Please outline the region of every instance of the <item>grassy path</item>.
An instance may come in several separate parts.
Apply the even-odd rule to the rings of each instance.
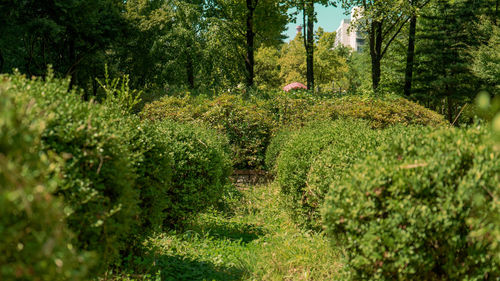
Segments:
[[[143,272],[143,274],[115,277],[115,279],[124,280],[330,280],[337,279],[337,273],[341,266],[339,253],[331,249],[326,238],[319,234],[303,232],[296,228],[288,217],[280,200],[279,191],[275,185],[247,187],[236,194],[230,195],[222,211],[211,211],[200,215],[188,224],[182,232],[161,233],[143,242],[149,253],[146,257],[136,258],[134,262],[140,269],[129,269],[133,272]]]

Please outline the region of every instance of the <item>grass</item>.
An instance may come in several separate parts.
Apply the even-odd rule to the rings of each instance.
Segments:
[[[118,274],[113,274],[106,279],[119,280],[291,280],[333,280],[340,279],[341,259],[342,251],[332,249],[327,239],[321,233],[305,232],[297,228],[287,215],[279,194],[279,188],[273,184],[260,186],[248,187],[227,196],[224,205],[206,212],[187,222],[183,231],[175,231],[153,235],[143,241],[145,253],[132,258],[125,269]]]

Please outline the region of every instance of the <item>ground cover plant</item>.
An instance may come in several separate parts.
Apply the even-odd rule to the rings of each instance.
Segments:
[[[257,186],[247,186],[232,194],[227,194],[225,198],[226,206],[224,211],[215,209],[202,213],[188,221],[184,230],[160,233],[146,238],[143,242],[145,254],[132,258],[128,266],[118,272],[108,275],[108,280],[172,280],[337,280],[342,267],[340,251],[333,251],[328,247],[329,241],[323,234],[304,232],[293,223],[285,210],[278,186],[274,184]]]
[[[477,280],[485,278],[499,278],[497,244],[493,235],[498,231],[498,225],[492,222],[494,218],[487,209],[496,209],[499,201],[495,200],[499,185],[498,179],[498,146],[491,142],[491,134],[483,125],[469,129],[449,129],[433,131],[427,128],[394,136],[394,141],[385,144],[382,149],[354,165],[345,179],[331,185],[324,209],[324,218],[327,230],[334,243],[345,245],[348,271],[351,279],[390,280],[395,279],[444,280]]]

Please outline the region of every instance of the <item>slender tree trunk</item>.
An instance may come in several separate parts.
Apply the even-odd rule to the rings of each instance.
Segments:
[[[372,89],[376,92],[380,82],[381,74],[381,62],[382,56],[381,52],[382,48],[382,22],[378,21],[374,21],[371,23],[370,34],[370,51],[372,71]]]
[[[255,25],[253,23],[254,13],[258,0],[246,0],[247,10],[247,15],[246,22],[247,26],[246,31],[246,50],[247,56],[246,54],[245,64],[247,72],[247,76],[246,87],[252,87],[254,83],[254,67],[255,63],[254,56],[254,39],[255,35],[253,26]]]
[[[497,18],[499,18],[500,16],[498,12],[499,12],[499,3],[500,1],[498,0],[496,0],[495,10],[494,23],[496,26],[497,24]]]
[[[70,82],[70,88],[73,88],[77,83],[77,72],[76,57],[76,53],[75,40],[72,38],[70,38],[69,45],[69,64],[70,68],[68,72],[68,73],[71,77]]]
[[[314,33],[314,1],[308,1],[307,14],[307,34],[306,53],[307,57],[306,61],[307,67],[307,88],[314,91]]]
[[[192,89],[194,89],[194,71],[193,60],[191,51],[192,51],[191,43],[188,43],[186,53],[186,66],[187,78],[189,86]]]
[[[3,71],[4,62],[5,62],[3,55],[0,49],[0,73],[4,72]]]
[[[414,61],[414,57],[415,39],[416,29],[417,15],[413,14],[410,19],[409,36],[407,54],[407,60],[406,67],[405,76],[404,95],[408,97],[411,95],[412,87],[412,80]]]

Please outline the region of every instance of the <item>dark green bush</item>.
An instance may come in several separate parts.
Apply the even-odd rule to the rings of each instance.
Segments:
[[[135,167],[139,152],[133,152],[130,146],[135,131],[130,122],[123,120],[120,114],[97,104],[82,102],[74,91],[68,91],[68,81],[57,81],[48,76],[45,82],[38,80],[29,80],[17,75],[10,78],[16,91],[24,92],[35,99],[35,105],[42,114],[39,118],[47,119],[46,128],[42,134],[42,147],[44,151],[54,151],[66,160],[61,172],[63,180],[55,193],[63,197],[66,204],[64,209],[69,227],[76,234],[75,247],[98,253],[100,270],[118,259],[120,251],[127,249],[132,230],[137,223],[139,192],[135,187],[136,176]]]
[[[85,256],[78,253],[71,243],[72,236],[65,223],[62,203],[51,194],[57,187],[60,180],[57,175],[61,160],[54,154],[40,152],[40,134],[45,125],[43,121],[31,119],[33,107],[32,101],[17,90],[13,88],[8,78],[0,76],[0,254],[0,280],[79,280],[84,278],[87,266]]]
[[[346,153],[345,157],[350,157],[356,149],[363,150],[359,153],[365,153],[376,145],[375,132],[369,128],[367,122],[352,120],[339,120],[332,122],[312,123],[293,135],[289,141],[284,145],[283,149],[278,158],[276,166],[277,174],[276,179],[280,186],[283,195],[285,195],[292,214],[292,218],[301,225],[309,227],[317,224],[311,220],[316,217],[315,213],[318,206],[314,205],[320,201],[319,197],[324,196],[319,194],[323,190],[308,189],[309,184],[308,179],[311,166],[318,155],[322,154],[325,149],[335,146]],[[350,147],[351,144],[356,145],[361,143],[364,147]]]
[[[172,170],[174,165],[171,153],[171,139],[163,134],[157,124],[146,120],[142,121],[132,116],[127,117],[121,116],[121,122],[127,122],[129,126],[134,134],[130,144],[133,151],[136,152],[135,167],[135,172],[137,176],[135,187],[140,193],[140,222],[142,227],[138,234],[142,234],[148,230],[155,231],[160,231],[164,221],[167,217],[167,210],[170,206],[172,201],[169,197],[168,191],[172,186]]]
[[[177,123],[172,121],[165,121],[157,123],[160,134],[169,142],[169,145],[174,164],[172,179],[172,184],[167,191],[168,200],[170,201],[166,210],[166,217],[164,222],[167,227],[175,226],[189,216],[204,209],[209,206],[215,204],[221,197],[231,171],[231,163],[229,157],[228,148],[226,139],[216,134],[216,132],[194,125]]]
[[[494,280],[500,278],[500,265],[498,261],[498,240],[492,236],[499,226],[494,223],[499,216],[490,216],[489,210],[498,210],[497,196],[500,185],[498,173],[500,151],[485,143],[484,139],[490,137],[482,127],[470,129],[444,129],[437,131],[423,129],[408,133],[393,134],[393,141],[388,143],[375,153],[353,166],[345,178],[331,187],[325,203],[324,218],[327,231],[335,242],[345,246],[347,257],[347,267],[353,280]]]

